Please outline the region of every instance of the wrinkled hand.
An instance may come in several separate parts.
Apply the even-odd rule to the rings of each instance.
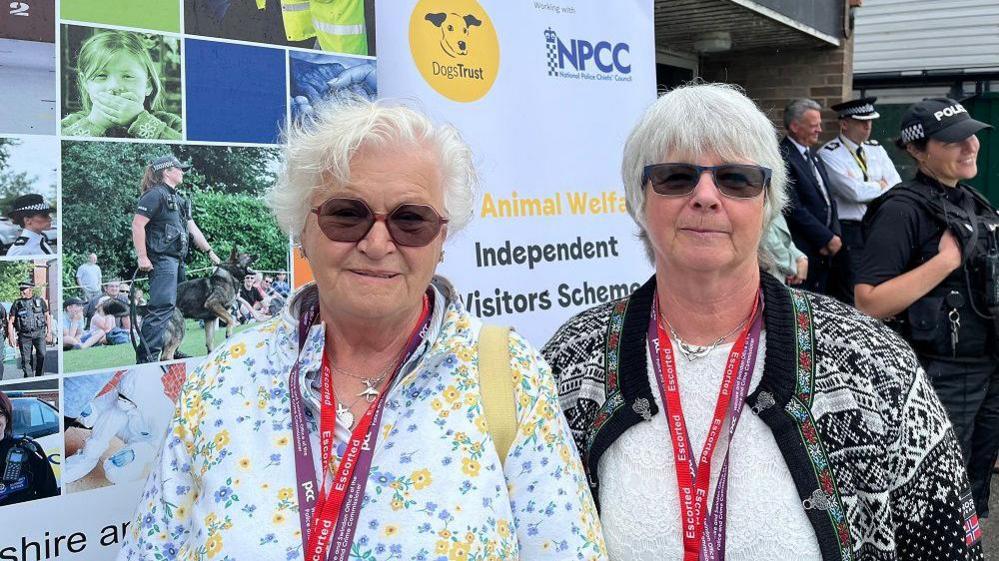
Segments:
[[[948,269],[952,271],[960,267],[962,259],[962,255],[960,247],[954,234],[950,230],[945,230],[938,244],[938,253],[937,257],[945,263]]]
[[[143,271],[149,271],[153,269],[153,265],[147,256],[139,256],[137,259],[137,264],[139,269]]]
[[[805,257],[800,257],[796,263],[796,272],[794,275],[787,277],[788,285],[798,285],[802,284],[807,280],[808,268],[808,259]]]
[[[219,265],[221,262],[221,260],[217,254],[213,251],[209,251],[208,256],[208,257],[213,265]]]
[[[838,236],[834,235],[827,245],[824,249],[825,253],[820,250],[820,254],[832,256],[839,252],[842,247],[842,239]]]
[[[315,102],[325,98],[330,91],[328,82],[336,78],[343,70],[343,66],[330,64],[321,64],[314,66],[308,71],[296,77],[292,83],[292,96],[305,96],[311,101]]]
[[[133,92],[123,92],[119,94],[112,94],[104,92],[99,92],[93,96],[92,100],[95,107],[99,109],[106,119],[117,125],[126,127],[130,125],[141,112],[145,111],[141,101]]]

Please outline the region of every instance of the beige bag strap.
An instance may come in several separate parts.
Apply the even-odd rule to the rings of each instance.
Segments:
[[[517,431],[517,422],[512,373],[510,366],[509,343],[510,328],[490,325],[484,325],[480,333],[478,354],[479,358],[478,369],[482,403],[487,428],[494,441],[500,460],[504,463]]]

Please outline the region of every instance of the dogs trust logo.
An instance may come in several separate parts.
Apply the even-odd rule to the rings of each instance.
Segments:
[[[582,80],[628,82],[632,81],[630,60],[630,46],[623,42],[614,44],[608,41],[598,41],[594,43],[583,39],[570,39],[567,45],[550,26],[544,33],[546,46],[547,64],[547,74],[551,77]]]
[[[499,47],[496,32],[489,17],[476,0],[420,0],[411,14],[409,34],[411,52],[416,66],[427,83],[436,91],[451,100],[461,102],[470,102],[482,98],[491,88],[495,81],[499,66]]]

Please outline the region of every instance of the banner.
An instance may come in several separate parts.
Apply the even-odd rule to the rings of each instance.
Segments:
[[[387,0],[378,3],[379,97],[409,99],[437,119],[455,124],[474,151],[482,185],[471,225],[445,244],[446,257],[438,270],[456,285],[468,310],[492,323],[511,325],[540,347],[570,315],[597,304],[629,295],[652,272],[626,209],[619,171],[625,137],[655,95],[655,60],[652,4],[647,0],[608,3],[591,1],[574,3],[424,0],[403,2]]]

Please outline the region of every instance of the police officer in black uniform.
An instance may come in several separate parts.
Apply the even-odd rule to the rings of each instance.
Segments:
[[[34,282],[26,281],[19,284],[20,298],[14,301],[9,314],[16,340],[16,345],[20,353],[19,364],[24,377],[39,376],[43,375],[46,346],[46,341],[50,336],[51,319],[48,307],[44,299],[33,294]],[[13,347],[15,343],[11,336],[10,342]]]
[[[58,485],[50,463],[44,451],[38,443],[26,436],[13,436],[13,405],[7,395],[0,391],[0,506],[8,505],[59,495]]]
[[[911,107],[904,116],[898,145],[917,161],[918,171],[914,179],[902,182],[871,203],[862,224],[867,245],[854,289],[857,307],[875,317],[889,319],[916,352],[950,418],[962,447],[979,517],[988,515],[989,480],[999,449],[999,349],[996,326],[999,313],[999,214],[982,195],[963,182],[977,175],[978,132],[992,127],[971,118],[963,106],[952,98],[927,99]]]
[[[189,238],[200,249],[207,253],[213,264],[219,264],[219,259],[192,218],[191,202],[177,190],[182,183],[184,171],[191,167],[171,155],[154,158],[147,167],[141,182],[142,192],[132,224],[132,238],[137,257],[138,268],[149,272],[149,292],[147,312],[142,324],[136,363],[157,362],[163,346],[163,334],[176,306],[177,285],[185,279],[184,261],[189,249]]]
[[[0,326],[2,326],[2,332],[0,332],[0,380],[3,380],[4,366],[3,358],[5,355],[5,347],[7,343],[11,338],[11,334],[9,324],[9,316],[5,306],[0,303]]]

